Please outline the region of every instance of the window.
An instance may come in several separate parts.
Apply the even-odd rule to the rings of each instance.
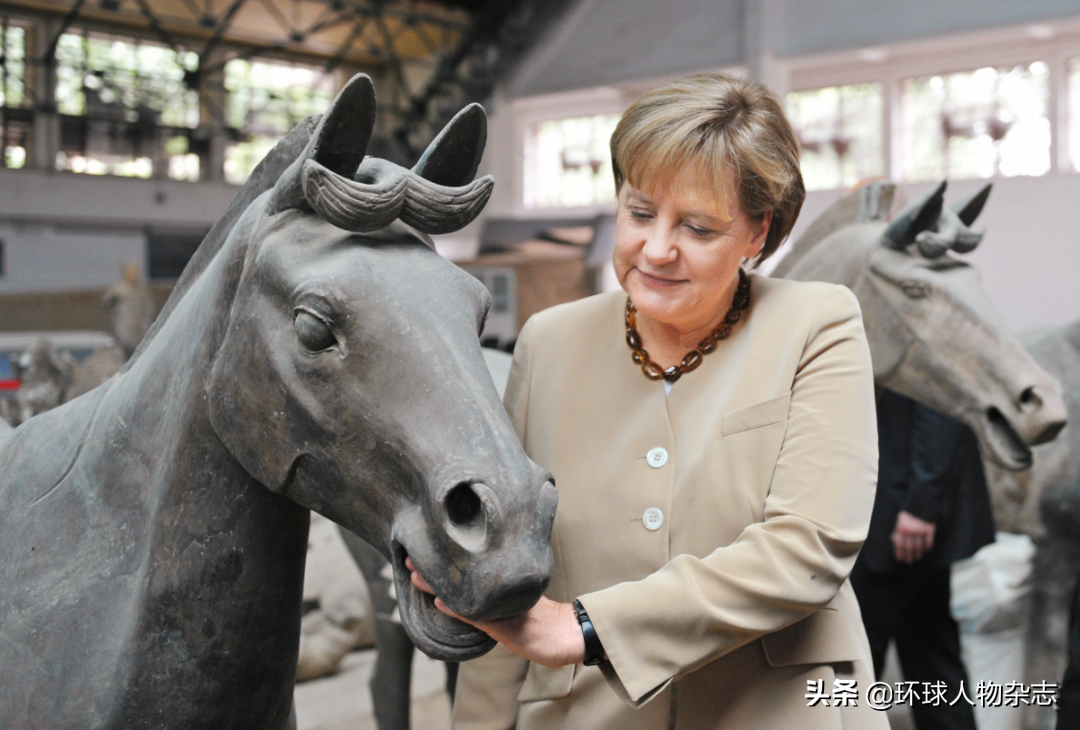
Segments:
[[[152,229],[146,231],[147,253],[147,277],[154,280],[177,280],[205,237],[206,232],[161,231]]]
[[[972,71],[907,79],[901,82],[902,149],[902,178],[908,181],[1046,174],[1051,167],[1050,150],[1051,127],[1047,112],[1049,89],[1049,69],[1047,63],[1039,62],[1005,68],[987,67]]]
[[[127,39],[85,31],[63,33],[56,48],[57,75],[56,102],[61,115],[61,147],[56,168],[83,173],[149,177],[157,171],[159,175],[186,180],[199,179],[199,157],[190,150],[191,130],[199,125],[198,91],[188,86],[198,68],[198,55],[192,51],[174,49],[138,39]]]
[[[32,119],[26,85],[27,32],[25,27],[14,23],[6,18],[0,18],[0,140],[2,147],[0,166],[8,168],[20,168],[25,167]]]
[[[225,86],[228,93],[227,123],[237,141],[227,148],[225,158],[225,180],[235,184],[242,184],[268,151],[296,125],[309,115],[324,112],[332,101],[336,88],[334,76],[316,67],[282,63],[233,59],[225,67]]]
[[[527,206],[536,208],[575,207],[614,203],[615,191],[609,145],[611,136],[620,118],[618,114],[600,115],[540,122],[532,128],[530,152],[526,167],[525,196]]]
[[[807,190],[837,189],[854,186],[861,181],[881,176],[884,172],[882,133],[882,86],[878,83],[861,84],[829,87],[789,93],[786,98],[788,114],[801,146],[801,166]]]
[[[1068,124],[1069,154],[1071,165],[1073,171],[1080,171],[1080,58],[1072,58],[1068,64],[1067,78],[1068,98]]]

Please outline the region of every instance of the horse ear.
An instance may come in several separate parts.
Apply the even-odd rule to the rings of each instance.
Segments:
[[[305,162],[312,160],[322,167],[350,180],[362,162],[373,131],[376,113],[375,91],[371,79],[365,74],[357,74],[339,92],[319,121],[304,149],[279,179],[274,188],[270,209],[273,212],[306,206],[302,180]]]
[[[363,160],[373,131],[376,115],[376,101],[373,83],[366,74],[357,74],[345,85],[332,102],[316,129],[305,158],[312,159],[337,174],[351,178]]]
[[[432,141],[412,170],[416,175],[436,184],[449,187],[458,187],[466,185],[474,179],[485,147],[487,134],[486,113],[481,105],[473,103],[461,110]]]
[[[943,197],[948,182],[943,181],[935,190],[908,206],[898,214],[886,229],[883,235],[883,243],[890,248],[901,250],[913,242],[920,232],[930,229],[937,221],[943,207]]]
[[[958,216],[965,226],[971,226],[981,212],[987,200],[992,188],[992,184],[988,184],[975,193],[965,198],[954,202],[949,206]]]

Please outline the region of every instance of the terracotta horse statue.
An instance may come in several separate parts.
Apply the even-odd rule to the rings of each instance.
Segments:
[[[1080,426],[1080,324],[1078,320],[1064,326],[1025,333],[1019,336],[1040,365],[1062,382],[1070,423],[1054,441],[1033,448],[1033,468],[1022,472],[1009,472],[988,463],[987,472],[995,507],[995,519],[1000,530],[1029,534],[1036,546],[1032,579],[1032,601],[1027,638],[1025,682],[1037,682],[1043,677],[1061,678],[1066,667],[1071,613],[1080,562]],[[1051,730],[1056,724],[1055,708],[1032,705],[1024,711],[1024,729]]]
[[[0,449],[0,728],[72,729],[196,728],[274,730],[295,726],[293,700],[309,510],[316,510],[371,542],[392,564],[403,624],[417,647],[440,659],[461,660],[481,655],[493,645],[486,635],[439,612],[409,581],[408,556],[458,614],[484,620],[521,613],[538,600],[551,573],[550,531],[557,497],[549,475],[525,457],[487,372],[478,339],[490,301],[481,283],[437,255],[426,234],[456,230],[477,216],[491,192],[491,178],[474,179],[486,136],[485,113],[474,104],[455,116],[411,170],[363,156],[375,121],[375,92],[367,76],[357,76],[342,90],[321,120],[307,120],[278,145],[205,239],[156,323],[123,370],[98,389],[20,425]]]
[[[989,196],[990,186],[950,205],[944,206],[945,182],[887,221],[895,187],[892,183],[875,183],[843,198],[816,220],[775,268],[773,275],[794,279],[825,281],[847,285],[859,299],[870,347],[876,382],[966,423],[978,436],[983,454],[1006,470],[1023,470],[1032,464],[1031,446],[1051,441],[1066,424],[1066,411],[1058,382],[1037,363],[987,299],[974,268],[955,256],[975,250],[983,233],[971,228]]]

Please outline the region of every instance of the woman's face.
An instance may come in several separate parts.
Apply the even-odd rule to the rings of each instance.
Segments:
[[[618,280],[641,315],[686,332],[714,326],[725,313],[733,295],[741,261],[759,253],[765,241],[771,214],[755,225],[735,203],[730,211],[722,208],[712,190],[699,186],[693,175],[678,175],[669,185],[646,193],[625,182],[619,192],[615,244],[613,261]]]

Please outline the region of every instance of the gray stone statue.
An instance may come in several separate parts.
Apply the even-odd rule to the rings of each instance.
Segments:
[[[121,373],[82,397],[31,419],[0,444],[0,727],[70,729],[196,728],[270,730],[295,727],[293,701],[309,508],[368,540],[390,563],[403,625],[414,644],[435,658],[464,661],[491,648],[488,636],[437,611],[431,598],[413,587],[404,563],[408,556],[454,612],[480,620],[519,614],[534,604],[548,584],[552,566],[550,531],[557,499],[549,475],[525,456],[486,371],[477,338],[490,300],[480,283],[436,254],[426,234],[456,230],[475,218],[491,193],[491,178],[473,181],[486,136],[483,109],[471,105],[451,121],[411,170],[363,156],[375,119],[374,88],[363,74],[348,82],[321,120],[302,123],[269,154],[197,251],[161,314]]]
[[[130,357],[153,323],[157,308],[150,293],[140,282],[140,270],[137,262],[129,261],[122,266],[122,280],[108,289],[103,297],[103,306],[110,312],[112,320],[112,333],[114,338],[126,357]]]
[[[988,463],[987,471],[999,529],[1031,535],[1036,547],[1033,569],[1031,623],[1027,637],[1025,682],[1059,681],[1065,669],[1072,602],[1080,564],[1080,429],[1076,425],[1080,420],[1080,320],[1064,327],[1023,334],[1021,338],[1039,364],[1061,381],[1070,422],[1056,440],[1033,448],[1033,468],[1020,472],[1010,472]],[[1026,730],[1052,730],[1056,722],[1054,707],[1029,706],[1025,711]]]
[[[15,364],[15,373],[21,385],[16,393],[17,422],[22,423],[39,414],[56,407],[64,402],[66,393],[71,384],[73,367],[71,362],[56,351],[48,338],[38,338],[20,356]]]
[[[988,301],[974,269],[952,254],[964,254],[976,248],[983,233],[970,228],[990,193],[989,185],[969,198],[944,206],[945,183],[895,216],[891,223],[886,220],[895,187],[892,183],[875,183],[842,199],[811,225],[773,272],[790,279],[826,281],[847,285],[859,299],[870,347],[876,383],[914,399],[967,424],[978,436],[983,455],[1007,470],[1022,470],[1032,466],[1031,446],[1051,441],[1066,424],[1066,411],[1058,382],[1036,362]]]

